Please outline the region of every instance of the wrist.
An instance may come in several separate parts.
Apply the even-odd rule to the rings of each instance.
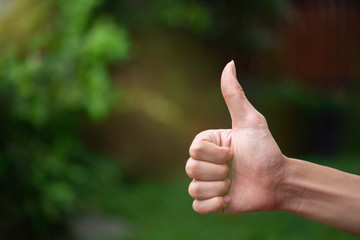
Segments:
[[[281,211],[294,213],[298,212],[301,204],[301,200],[303,197],[303,191],[301,188],[301,184],[299,184],[297,179],[300,178],[301,171],[298,165],[300,160],[293,159],[288,157],[284,156],[283,173],[283,177],[279,183],[276,189],[277,202],[277,206],[276,210]]]
[[[290,158],[284,156],[283,177],[276,188],[277,204],[277,210],[294,214],[316,222],[322,223],[347,232],[355,234],[360,234],[359,225],[360,227],[360,221],[358,213],[360,213],[360,205],[358,204],[360,199],[360,193],[358,190],[360,183],[360,176],[343,172],[335,169],[309,162]]]

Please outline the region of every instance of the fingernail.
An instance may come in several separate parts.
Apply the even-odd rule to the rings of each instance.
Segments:
[[[231,199],[230,196],[224,196],[223,199],[226,204],[230,203]]]
[[[236,79],[236,69],[234,61],[232,59],[231,64],[231,69],[234,76]]]

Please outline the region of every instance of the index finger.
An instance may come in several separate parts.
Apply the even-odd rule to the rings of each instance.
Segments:
[[[189,151],[190,155],[193,159],[205,161],[217,164],[221,164],[220,165],[225,163],[232,158],[233,155],[231,149],[227,147],[221,147],[213,143],[206,140],[199,139],[195,139],[191,145]]]

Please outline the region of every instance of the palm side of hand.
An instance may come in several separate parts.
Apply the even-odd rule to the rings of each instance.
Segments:
[[[229,174],[232,183],[227,194],[232,198],[229,206],[225,209],[225,213],[242,213],[258,211],[270,211],[276,209],[276,186],[281,181],[283,173],[282,170],[283,158],[281,152],[268,129],[266,128],[243,128],[231,131],[232,139],[231,144],[231,148],[233,152],[233,158],[230,163]]]

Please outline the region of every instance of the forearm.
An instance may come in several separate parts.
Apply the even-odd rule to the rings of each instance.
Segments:
[[[279,204],[278,209],[287,212],[315,221],[319,222],[332,227],[354,234],[360,235],[360,176],[347,173],[331,168],[300,160],[285,158],[285,165],[284,178],[278,189],[278,194]]]

